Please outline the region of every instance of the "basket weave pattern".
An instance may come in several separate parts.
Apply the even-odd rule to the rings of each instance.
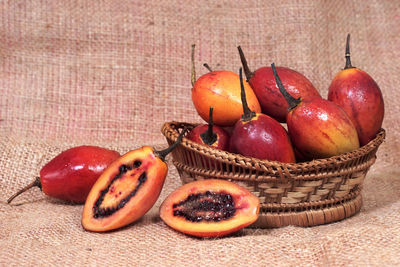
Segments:
[[[326,159],[321,159],[299,163],[282,163],[274,161],[261,160],[211,148],[184,138],[181,143],[172,153],[173,163],[177,169],[183,184],[196,180],[211,178],[227,179],[235,182],[248,189],[260,199],[261,207],[261,215],[278,213],[281,215],[285,213],[296,213],[313,210],[328,209],[347,202],[350,206],[344,217],[351,215],[358,211],[361,206],[361,186],[370,167],[376,160],[376,151],[385,138],[385,131],[382,129],[374,140],[357,150]],[[183,128],[192,129],[197,125],[183,122],[166,122],[161,129],[169,144],[174,142]],[[294,223],[290,219],[285,225],[289,224],[304,225],[312,225],[321,223],[303,223],[299,221]],[[322,214],[326,221],[330,221],[326,214]],[[343,216],[338,214],[336,220]],[[281,222],[276,225],[272,223],[275,226],[280,226]],[[267,224],[271,226],[271,221]]]

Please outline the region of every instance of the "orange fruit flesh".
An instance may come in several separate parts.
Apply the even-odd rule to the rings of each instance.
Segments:
[[[84,207],[82,217],[82,225],[86,230],[100,232],[107,231],[119,228],[129,224],[141,218],[154,204],[158,198],[164,183],[168,168],[166,164],[161,159],[154,155],[152,147],[144,147],[129,152],[113,162],[103,173],[93,187],[89,194]],[[128,166],[128,170],[122,173],[121,169],[121,165]],[[107,209],[112,210],[111,214],[105,214]],[[140,166],[135,167],[135,163],[140,162]]]
[[[259,199],[246,189],[232,182],[214,179],[207,179],[186,184],[182,186],[168,196],[162,204],[160,208],[160,216],[167,225],[176,230],[189,235],[200,237],[217,237],[224,236],[237,231],[253,223],[258,217],[260,204]],[[205,194],[206,191],[218,194],[229,194],[233,199],[235,211],[233,216],[219,221],[211,221],[204,220],[196,222],[191,221],[184,217],[174,215],[174,205],[187,199],[190,194]]]

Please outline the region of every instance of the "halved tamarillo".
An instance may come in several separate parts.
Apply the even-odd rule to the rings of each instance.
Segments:
[[[154,204],[158,198],[162,188],[168,171],[168,167],[165,161],[166,155],[172,151],[181,140],[185,131],[184,129],[181,133],[175,143],[166,149],[159,151],[155,151],[151,146],[145,146],[128,152],[112,163],[103,173],[93,187],[89,194],[84,207],[82,217],[82,224],[83,228],[89,231],[102,232],[116,229],[127,225],[141,218]]]
[[[257,220],[259,212],[260,203],[258,198],[249,191],[235,183],[224,180],[214,179],[207,179],[188,183],[180,187],[169,195],[164,201],[160,207],[160,217],[170,227],[180,232],[190,235],[200,237],[221,237],[237,231],[251,224]]]

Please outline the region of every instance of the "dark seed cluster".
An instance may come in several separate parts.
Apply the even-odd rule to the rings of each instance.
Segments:
[[[135,162],[134,160],[133,167],[134,168],[139,168],[141,166],[142,162],[138,160],[136,160]]]
[[[191,194],[184,200],[183,200],[178,203],[173,204],[173,215],[183,217],[187,220],[192,222],[209,221],[213,221],[217,222],[219,221],[228,219],[234,216],[236,210],[234,201],[231,195],[226,193],[217,193],[206,191],[205,193]]]
[[[128,201],[135,195],[143,183],[146,181],[147,177],[146,172],[143,172],[138,179],[138,183],[134,190],[126,197],[119,202],[117,206],[114,207],[100,208],[100,206],[103,201],[105,196],[109,191],[112,185],[115,181],[123,176],[128,171],[141,166],[141,161],[135,161],[132,166],[122,165],[119,168],[119,172],[112,180],[106,189],[102,190],[99,197],[95,203],[93,207],[93,214],[94,218],[101,218],[109,216],[125,206]]]

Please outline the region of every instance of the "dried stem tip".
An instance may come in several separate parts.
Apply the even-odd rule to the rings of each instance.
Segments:
[[[194,85],[196,81],[196,79],[195,64],[194,60],[195,44],[192,44],[191,57],[192,68],[191,75],[191,81],[193,87]]]
[[[40,180],[40,177],[36,177],[35,180],[20,190],[11,196],[7,201],[8,204],[12,202],[11,201],[19,195],[30,189],[34,187],[39,187],[40,189],[42,188]]]
[[[344,69],[354,68],[351,63],[350,54],[350,34],[347,35],[346,44],[346,50],[345,52],[346,64]]]
[[[165,160],[165,157],[180,143],[183,137],[187,130],[187,128],[184,128],[180,134],[177,139],[172,145],[165,149],[160,151],[154,151],[155,156],[156,155],[163,160]]]
[[[243,81],[242,68],[240,68],[239,71],[239,75],[241,90],[241,98],[243,109],[244,114],[241,116],[241,120],[247,122],[245,121],[250,121],[252,118],[256,116],[256,114],[253,110],[252,112],[249,107],[246,99],[246,95]]]
[[[213,71],[210,66],[206,63],[203,64],[203,66],[208,70],[210,71],[208,72],[213,72]]]
[[[246,80],[249,81],[253,75],[253,71],[252,73],[250,69],[249,69],[247,61],[242,50],[240,46],[236,47],[238,48],[239,54],[244,71],[245,72]]]
[[[210,107],[209,112],[209,118],[208,127],[206,131],[200,134],[201,139],[202,139],[205,144],[210,145],[214,144],[217,140],[217,135],[214,131],[213,133],[213,107]]]

